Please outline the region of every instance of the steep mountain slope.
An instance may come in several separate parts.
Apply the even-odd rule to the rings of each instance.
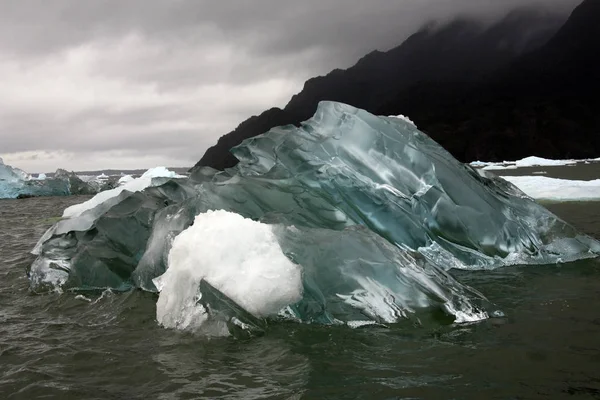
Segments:
[[[209,166],[220,169],[235,165],[236,160],[228,150],[247,138],[264,132],[277,125],[296,124],[310,117],[321,100],[339,101],[380,114],[408,114],[424,129],[436,130],[434,137],[462,160],[480,152],[477,146],[472,150],[467,149],[470,145],[461,136],[471,137],[476,128],[485,128],[488,124],[470,123],[465,134],[462,126],[469,113],[463,114],[470,108],[474,110],[495,97],[481,96],[482,90],[505,95],[503,80],[515,82],[527,71],[536,69],[527,65],[515,66],[523,59],[540,52],[559,37],[557,31],[567,29],[568,23],[561,27],[566,18],[533,10],[522,9],[512,12],[492,26],[484,26],[477,22],[462,18],[442,26],[430,24],[410,37],[401,45],[387,52],[372,52],[363,58],[354,66],[346,70],[335,70],[323,77],[313,78],[306,82],[302,91],[293,97],[284,109],[272,109],[243,123],[235,130],[219,139],[218,143],[208,150],[196,166]],[[497,155],[486,149],[482,154],[494,158],[508,154],[500,148]],[[562,39],[570,43],[573,38]],[[459,109],[458,114],[449,111]],[[460,108],[467,103],[467,109]],[[541,56],[532,57],[537,61]]]
[[[600,87],[600,16],[600,0],[587,0],[577,7],[564,25],[549,42],[540,48],[519,58],[488,80],[470,86],[449,84],[439,85],[418,84],[405,91],[401,92],[378,111],[382,113],[404,110],[423,129],[458,158],[466,161],[478,159],[491,160],[518,159],[532,154],[552,158],[576,158],[597,157],[600,152],[600,102],[597,94]]]

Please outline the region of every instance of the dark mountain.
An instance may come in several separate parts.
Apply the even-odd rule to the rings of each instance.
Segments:
[[[348,70],[335,70],[323,77],[313,78],[306,82],[302,91],[293,97],[284,109],[271,109],[242,123],[236,130],[220,138],[217,144],[208,150],[196,166],[209,166],[220,169],[235,165],[236,160],[228,150],[245,139],[265,132],[274,126],[298,123],[312,116],[320,100],[340,101],[383,115],[406,114],[459,159],[507,159],[534,154],[559,157],[595,152],[596,144],[570,143],[593,135],[591,129],[598,120],[584,93],[598,81],[590,82],[597,75],[598,24],[600,0],[587,0],[566,20],[562,17],[533,10],[516,10],[490,27],[463,17],[443,26],[429,24],[406,40],[403,44],[387,52],[371,52]]]
[[[597,94],[600,87],[600,0],[586,0],[576,8],[565,24],[545,45],[520,57],[489,78],[473,85],[459,85],[447,82],[442,85],[424,83],[412,85],[408,90],[398,92],[397,96],[377,111],[386,114],[402,109],[425,131],[463,162],[478,159],[491,161],[512,160],[532,155],[554,158],[578,158],[597,157],[600,152],[600,102]]]

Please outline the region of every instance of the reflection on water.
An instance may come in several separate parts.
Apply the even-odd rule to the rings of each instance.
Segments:
[[[470,325],[452,326],[440,324],[403,324],[352,329],[344,327],[323,327],[288,323],[271,325],[264,336],[242,341],[229,338],[212,340],[160,328],[155,321],[155,295],[138,291],[123,293],[102,292],[32,295],[23,271],[32,258],[26,253],[64,207],[81,200],[70,198],[0,201],[0,399],[54,398],[69,399],[186,399],[192,398],[307,399],[337,398],[346,399],[439,398],[479,399],[484,398],[600,398],[600,382],[597,371],[600,360],[600,322],[598,303],[600,296],[600,261],[587,260],[567,265],[500,268],[495,271],[453,272],[459,280],[484,292],[507,316]],[[550,205],[551,209],[586,233],[600,238],[600,203]]]

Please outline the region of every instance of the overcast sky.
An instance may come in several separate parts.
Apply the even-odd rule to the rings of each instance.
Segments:
[[[493,18],[520,4],[539,4],[568,12],[580,1],[573,0],[232,0],[0,0],[0,155],[6,163],[31,172],[51,172],[60,167],[72,170],[148,168],[159,165],[174,166],[192,166],[215,141],[248,117],[274,106],[284,107],[292,94],[301,90],[304,80],[337,67],[346,68],[373,49],[386,50],[399,44],[426,21],[467,13]]]

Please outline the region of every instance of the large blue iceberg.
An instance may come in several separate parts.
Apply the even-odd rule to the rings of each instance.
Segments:
[[[137,288],[160,292],[157,308],[157,321],[167,327],[198,329],[217,334],[238,330],[263,330],[269,317],[324,324],[349,324],[392,323],[406,318],[423,320],[430,310],[441,310],[457,322],[487,318],[494,309],[479,292],[459,283],[447,272],[451,269],[487,269],[516,264],[548,264],[598,256],[600,242],[581,234],[507,182],[460,163],[405,118],[380,117],[341,103],[321,102],[314,117],[299,126],[278,127],[231,150],[241,163],[221,173],[207,168],[195,170],[189,179],[166,179],[141,192],[124,191],[77,216],[59,221],[40,241],[33,252],[38,255],[29,272],[33,290],[57,287],[64,289]]]

